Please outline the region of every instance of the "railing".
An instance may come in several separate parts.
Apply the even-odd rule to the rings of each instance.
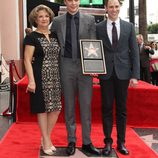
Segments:
[[[21,79],[21,78],[17,70],[17,68],[15,64],[14,60],[11,60],[9,64],[9,77],[10,81],[9,79],[10,88],[9,103],[9,104],[8,108],[1,113],[0,115],[5,116],[11,116],[13,114],[14,106],[13,102],[14,100],[14,84],[15,82],[13,73],[13,69],[14,69],[16,74],[19,79]]]

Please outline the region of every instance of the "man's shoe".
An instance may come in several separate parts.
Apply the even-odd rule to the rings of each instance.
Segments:
[[[96,148],[94,147],[92,143],[91,143],[87,145],[84,145],[83,143],[82,147],[82,151],[88,153],[96,155],[100,155],[100,151]]]
[[[68,145],[67,150],[66,148],[66,153],[69,155],[74,155],[76,148],[75,149],[76,145],[74,142],[70,142]]]
[[[112,150],[112,145],[109,141],[107,144],[106,142],[106,145],[102,151],[102,155],[107,156],[109,156],[111,154]]]
[[[124,143],[121,143],[117,145],[117,149],[121,154],[125,155],[129,155],[129,152],[125,146]]]

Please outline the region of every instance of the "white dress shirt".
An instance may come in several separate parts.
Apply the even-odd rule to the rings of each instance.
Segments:
[[[115,25],[117,30],[118,40],[120,36],[120,19],[119,17],[116,21],[112,21],[109,19],[107,19],[107,33],[111,43],[112,45],[112,26],[113,28],[112,22],[115,22]]]

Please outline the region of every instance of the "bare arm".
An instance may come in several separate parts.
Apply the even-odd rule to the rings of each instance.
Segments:
[[[29,91],[35,93],[36,86],[34,78],[33,70],[32,65],[32,59],[35,48],[34,46],[27,45],[25,46],[24,57],[24,63],[27,75],[28,75],[28,79],[29,79],[28,85],[26,91],[27,92]]]

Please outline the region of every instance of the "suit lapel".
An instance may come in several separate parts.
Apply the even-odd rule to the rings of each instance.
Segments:
[[[62,16],[64,17],[61,19],[61,24],[62,22],[61,26],[61,30],[62,34],[61,32],[62,36],[64,42],[65,44],[66,32],[66,14]]]
[[[78,38],[80,39],[80,36],[82,32],[83,29],[84,31],[84,25],[83,24],[84,22],[83,21],[84,19],[83,14],[79,13],[79,34]]]
[[[105,38],[108,45],[111,46],[112,46],[112,45],[109,38],[107,31],[107,21],[105,21],[105,30],[104,28],[105,36],[108,38]]]
[[[105,20],[102,25],[104,25],[99,28],[100,30],[101,33],[102,31],[102,40],[103,40],[105,45],[108,47],[112,47],[109,37],[107,31],[107,21]]]
[[[120,36],[118,41],[118,45],[119,44],[123,37],[124,33],[124,32],[126,28],[125,28],[123,23],[121,19],[120,21]]]

